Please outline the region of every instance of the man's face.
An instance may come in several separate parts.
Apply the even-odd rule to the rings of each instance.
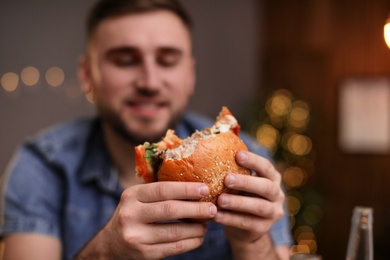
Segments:
[[[91,85],[94,101],[105,122],[118,134],[133,142],[153,141],[157,140],[180,119],[194,88],[194,62],[192,54],[190,36],[188,30],[177,16],[167,11],[158,11],[142,14],[127,15],[107,19],[99,25],[89,47],[89,60],[84,67],[86,83]]]

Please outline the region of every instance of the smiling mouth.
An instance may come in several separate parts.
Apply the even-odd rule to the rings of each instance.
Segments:
[[[128,102],[127,104],[130,109],[135,112],[139,115],[144,116],[154,116],[158,113],[164,108],[166,107],[166,104],[164,103],[142,103],[132,102]]]

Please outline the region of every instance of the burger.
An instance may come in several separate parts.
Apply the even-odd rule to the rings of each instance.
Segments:
[[[247,147],[239,137],[240,126],[235,118],[227,107],[223,107],[212,127],[201,130],[197,130],[189,137],[182,139],[175,135],[174,130],[169,129],[160,142],[156,143],[145,142],[144,144],[135,147],[136,170],[137,176],[142,177],[146,182],[165,181],[194,182],[204,182],[210,189],[210,194],[199,201],[211,202],[216,204],[217,199],[220,194],[225,193],[237,194],[239,192],[225,187],[224,182],[225,176],[229,173],[234,173],[250,175],[250,170],[237,164],[235,157],[236,153],[241,150],[248,151]]]

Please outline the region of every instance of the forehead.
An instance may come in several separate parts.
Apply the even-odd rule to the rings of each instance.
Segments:
[[[180,19],[174,14],[168,11],[156,11],[139,14],[132,14],[109,18],[101,22],[97,28],[93,37],[92,42],[95,47],[102,52],[107,51],[112,48],[131,46],[131,47],[146,51],[164,47],[169,47],[181,49],[184,52],[191,52],[191,41],[190,32]]]

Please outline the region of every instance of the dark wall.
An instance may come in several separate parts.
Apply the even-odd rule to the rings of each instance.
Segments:
[[[94,0],[85,0],[50,1],[42,0],[1,0],[0,5],[0,77],[9,71],[19,75],[23,68],[34,65],[40,72],[42,77],[36,86],[28,87],[19,82],[16,92],[8,93],[0,86],[0,172],[3,172],[16,146],[24,138],[35,133],[42,128],[78,116],[90,115],[94,113],[94,109],[85,99],[79,90],[76,73],[78,57],[84,52],[84,19],[86,11]],[[182,0],[183,4],[187,6],[195,21],[195,53],[197,60],[197,92],[190,104],[190,108],[215,118],[222,105],[227,105],[233,112],[239,114],[247,99],[254,94],[258,85],[259,75],[257,55],[257,35],[259,3],[255,0],[195,0]],[[65,71],[65,80],[63,84],[55,88],[48,86],[44,78],[45,71],[53,66],[58,66]]]
[[[265,1],[262,24],[264,26],[262,59],[264,68],[262,84],[265,89],[282,88],[290,89],[295,95],[308,101],[312,108],[312,125],[311,134],[316,155],[316,168],[307,185],[313,187],[322,194],[324,201],[322,219],[317,229],[318,251],[325,259],[345,259],[350,224],[353,207],[357,205],[374,207],[374,229],[375,259],[389,259],[390,255],[388,248],[390,215],[388,199],[390,195],[390,153],[346,152],[341,149],[338,141],[340,113],[339,94],[341,83],[345,78],[358,76],[379,77],[390,77],[390,51],[383,40],[383,27],[390,10],[390,0],[326,0],[310,1],[270,0]]]

